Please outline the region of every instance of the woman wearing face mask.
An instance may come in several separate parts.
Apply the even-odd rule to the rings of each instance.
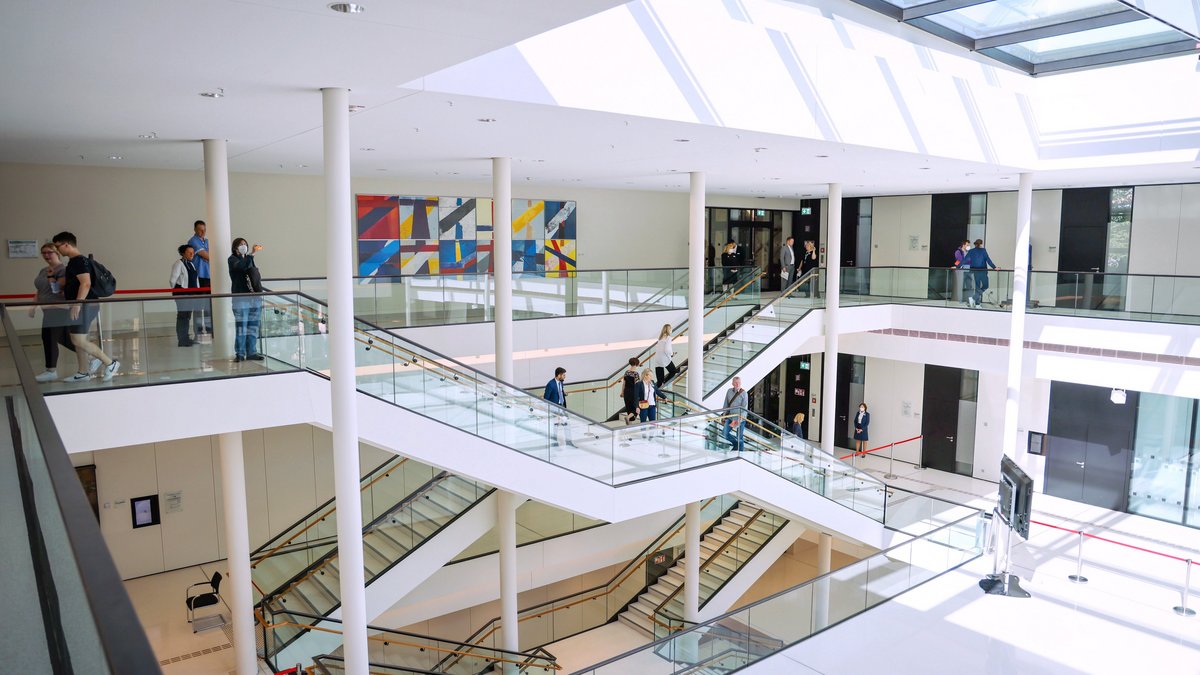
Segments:
[[[41,334],[46,368],[44,372],[34,378],[39,382],[50,382],[57,379],[57,370],[58,349],[60,345],[74,352],[74,347],[71,342],[68,329],[71,324],[70,311],[66,305],[40,304],[43,314]],[[41,256],[48,265],[35,276],[34,282],[37,303],[55,303],[64,301],[63,287],[65,272],[65,267],[53,243],[46,243],[40,248]],[[31,307],[28,314],[31,318],[35,315],[36,307]]]
[[[248,360],[261,361],[264,357],[258,353],[257,344],[261,298],[253,296],[242,298],[233,298],[232,303],[236,326],[235,345],[235,362]],[[232,243],[232,253],[227,260],[232,294],[250,294],[261,290],[261,278],[253,256],[264,248],[256,243],[251,249],[246,239],[238,237]]]
[[[855,431],[853,437],[856,442],[855,451],[858,454],[864,453],[866,449],[866,443],[869,439],[868,434],[868,430],[870,422],[870,416],[867,404],[864,402],[860,404],[854,425]]]
[[[953,286],[953,300],[956,302],[964,302],[963,297],[964,283],[972,283],[968,293],[973,292],[973,286],[970,275],[965,274],[970,265],[964,266],[964,260],[971,247],[969,240],[963,240],[954,253],[955,261],[953,265],[954,275]]]

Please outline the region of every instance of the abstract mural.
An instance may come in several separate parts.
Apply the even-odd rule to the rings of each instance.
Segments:
[[[390,277],[401,275],[448,275],[493,272],[493,208],[492,199],[465,197],[426,197],[383,195],[357,195],[358,272],[359,276]],[[577,267],[575,201],[512,200],[513,272],[536,275],[551,271],[563,276],[571,275]]]

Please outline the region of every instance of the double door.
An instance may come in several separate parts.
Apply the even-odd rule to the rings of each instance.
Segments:
[[[767,273],[763,286],[763,290],[780,290],[781,284],[779,257],[778,253],[783,242],[781,238],[782,226],[777,226],[772,222],[750,221],[729,221],[729,240],[736,242],[743,266],[758,267]]]
[[[1110,398],[1111,389],[1071,383],[1053,382],[1051,388],[1050,413],[1044,452],[1046,457],[1045,493],[1055,496],[1118,511],[1126,511],[1139,394],[1130,390],[1124,404],[1113,403]]]

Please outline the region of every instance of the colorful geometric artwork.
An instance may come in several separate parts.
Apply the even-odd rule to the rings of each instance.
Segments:
[[[401,275],[432,275],[439,274],[439,240],[405,240],[400,242]]]
[[[553,239],[572,240],[576,239],[576,224],[575,209],[576,203],[572,201],[545,201],[545,230],[544,239],[549,240]]]
[[[439,241],[440,252],[439,273],[444,275],[455,274],[470,274],[476,272],[477,256],[476,252],[477,242],[462,240],[448,240],[444,239]]]
[[[541,200],[514,200],[512,202],[511,216],[512,220],[513,241],[522,240],[543,240],[545,236],[545,202]]]
[[[440,197],[438,202],[439,214],[439,240],[476,240],[476,200],[472,198],[452,197]]]
[[[573,276],[576,269],[576,243],[574,239],[547,239],[544,246],[545,268],[548,276],[566,277]]]
[[[491,198],[378,195],[358,195],[356,203],[358,274],[364,277],[393,278],[403,275],[494,273],[493,239],[494,229],[494,204]],[[517,273],[540,274],[547,270],[569,277],[577,268],[576,201],[511,200],[513,240],[512,270]]]
[[[545,262],[543,258],[543,242],[534,240],[513,240],[512,245],[512,272],[539,273],[545,271]]]

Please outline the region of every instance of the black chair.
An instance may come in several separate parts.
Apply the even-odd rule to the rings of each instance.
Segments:
[[[194,610],[225,603],[218,592],[223,577],[219,571],[214,573],[210,581],[197,583],[189,586],[186,592],[186,601],[188,621],[193,627],[193,632],[195,633],[225,625],[226,621],[223,615],[219,612],[215,614],[197,617]]]

